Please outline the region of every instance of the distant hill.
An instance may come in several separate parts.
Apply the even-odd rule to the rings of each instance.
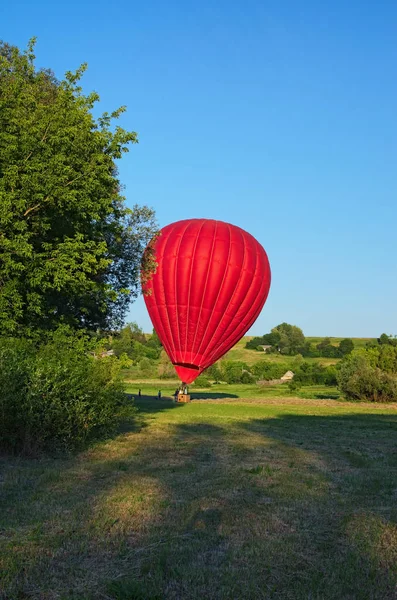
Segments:
[[[226,355],[227,359],[231,360],[242,361],[248,364],[252,364],[257,361],[264,358],[271,361],[280,362],[285,362],[294,358],[278,354],[267,354],[254,350],[246,349],[245,344],[255,336],[244,336]],[[305,360],[314,361],[326,365],[338,363],[337,362],[341,359],[320,357],[318,358],[305,358]],[[377,338],[351,338],[356,348],[357,347],[364,347],[367,342],[373,341]],[[325,337],[307,337],[304,339],[316,345],[326,338]],[[340,337],[330,337],[330,340],[333,345],[337,346],[341,340],[346,338]]]
[[[356,348],[360,347],[364,347],[367,343],[372,341],[376,341],[376,338],[351,338]],[[325,339],[326,335],[322,337],[304,337],[307,341],[316,345]],[[329,337],[330,341],[332,345],[338,346],[341,340],[347,337]],[[247,339],[248,342],[248,336]]]

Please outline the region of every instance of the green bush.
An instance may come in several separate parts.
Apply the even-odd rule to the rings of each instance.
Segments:
[[[288,383],[288,387],[290,392],[293,393],[297,392],[301,389],[302,385],[301,382],[297,381],[295,381],[294,379]]]
[[[164,350],[162,350],[160,355],[160,359],[158,364],[157,371],[158,375],[160,379],[176,379],[177,377],[174,367],[171,362],[168,356]]]
[[[219,383],[221,381],[222,377],[222,372],[218,362],[208,367],[204,372],[206,377],[207,377],[215,383]]]
[[[332,365],[328,367],[322,365],[316,362],[303,361],[298,365],[291,367],[295,374],[294,381],[298,382],[303,385],[328,385],[332,386],[337,384],[336,375],[336,368]]]
[[[22,421],[27,418],[24,412],[24,407],[28,388],[29,374],[29,369],[34,359],[35,349],[33,343],[23,339],[4,339],[0,338],[0,447],[12,448],[20,446],[20,439],[23,435],[22,430]]]
[[[119,358],[120,366],[120,368],[124,370],[129,369],[131,368],[133,364],[133,360],[129,358],[127,354],[126,353],[122,353],[118,358]]]
[[[206,377],[201,375],[193,382],[192,386],[194,387],[203,388],[207,388],[212,386],[211,381]]]
[[[276,363],[271,361],[265,360],[261,360],[252,365],[250,369],[254,376],[256,380],[263,380],[270,381],[268,380],[278,379],[287,371],[292,367],[289,363]]]
[[[137,372],[138,377],[143,378],[148,378],[155,377],[157,372],[157,365],[153,363],[153,361],[146,357],[145,357],[140,360],[138,365],[139,369],[138,374]]]
[[[237,383],[241,383],[244,370],[249,370],[246,364],[242,362],[238,361],[223,361],[222,366],[222,370],[223,374],[222,378],[226,383],[230,384]]]
[[[87,342],[79,336],[56,336],[36,349],[31,343],[13,339],[0,339],[0,446],[6,449],[28,453],[46,450],[79,448],[92,439],[113,433],[121,418],[134,411],[123,390],[123,385],[119,376],[120,364],[115,357],[98,358],[88,351]]]
[[[354,351],[343,360],[337,375],[339,387],[348,400],[382,402],[390,402],[397,401],[397,375],[383,370],[378,366],[381,358],[373,349],[364,350],[360,349]]]
[[[327,385],[332,386],[336,386],[337,384],[337,367],[333,365],[331,365],[326,367],[325,371],[324,384]]]
[[[252,374],[246,370],[245,369],[241,375],[241,380],[240,378],[241,383],[246,384],[254,383],[255,381],[255,380]]]

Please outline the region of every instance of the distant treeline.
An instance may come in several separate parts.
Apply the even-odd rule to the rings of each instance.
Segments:
[[[216,382],[224,381],[228,383],[256,383],[259,381],[270,381],[280,379],[287,371],[292,370],[294,374],[294,381],[302,385],[337,385],[336,366],[324,366],[317,362],[313,362],[305,361],[302,357],[298,357],[292,361],[280,362],[274,362],[264,359],[257,362],[252,365],[248,365],[244,362],[223,360],[208,368],[204,373],[205,377]]]
[[[287,323],[283,323],[271,329],[271,332],[261,336],[253,338],[246,343],[246,348],[264,352],[264,345],[269,347],[265,349],[267,353],[278,353],[289,356],[293,356],[299,354],[305,357],[312,357],[341,358],[351,352],[354,348],[354,343],[352,339],[348,338],[342,339],[337,346],[331,343],[331,339],[327,337],[317,344],[315,344],[306,339],[302,330],[298,327]],[[380,343],[392,343],[397,342],[395,338],[382,334],[378,341]]]

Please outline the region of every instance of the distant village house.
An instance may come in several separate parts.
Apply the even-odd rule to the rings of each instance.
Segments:
[[[260,385],[267,386],[286,383],[292,380],[294,376],[294,373],[290,370],[288,370],[283,376],[278,379],[268,380],[263,380],[256,382]]]
[[[269,350],[273,347],[270,345],[263,345],[261,346],[263,350],[265,353],[269,351],[267,350]]]
[[[285,382],[287,381],[291,381],[293,379],[294,375],[294,373],[290,370],[289,370],[281,377],[281,381]]]

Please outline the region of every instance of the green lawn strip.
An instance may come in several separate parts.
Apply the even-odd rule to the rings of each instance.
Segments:
[[[128,431],[77,456],[60,459],[39,459],[3,458],[0,463],[0,598],[89,599],[223,599],[289,598],[293,599],[394,598],[397,574],[397,409],[393,406],[344,403],[330,400],[268,399],[197,400],[187,405],[176,405],[169,400],[144,396],[137,400],[140,410],[135,431]]]
[[[341,395],[336,387],[328,386],[304,386],[299,391],[291,392],[287,384],[264,386],[256,384],[214,384],[208,388],[195,387],[194,382],[189,388],[189,392],[193,400],[209,400],[236,399],[284,398],[289,399],[298,397],[312,399],[339,399]],[[135,382],[127,382],[126,387],[127,392],[137,398],[140,390],[142,395],[157,396],[160,391],[163,398],[172,398],[178,383],[165,380],[156,380],[148,381],[140,380]]]

